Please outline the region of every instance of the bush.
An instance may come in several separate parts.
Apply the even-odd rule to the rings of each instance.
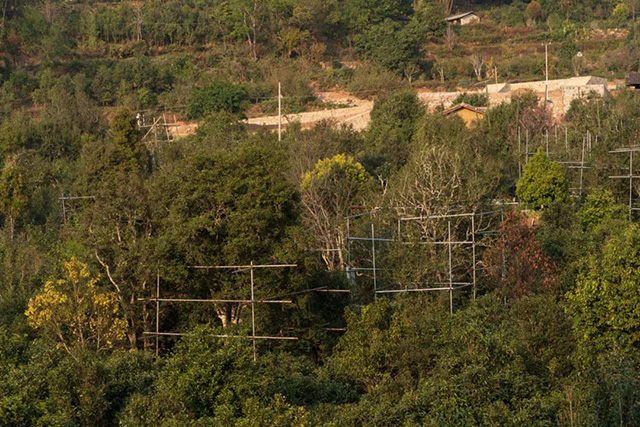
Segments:
[[[353,77],[348,86],[349,91],[361,98],[370,98],[374,96],[392,92],[401,88],[403,83],[400,77],[394,73],[372,64],[363,64],[354,69]]]
[[[453,105],[456,105],[462,103],[468,104],[477,107],[483,107],[488,106],[489,102],[488,94],[480,93],[462,93],[453,101]]]
[[[569,184],[563,168],[560,164],[551,161],[540,148],[530,161],[524,168],[522,178],[517,182],[516,194],[519,199],[526,205],[534,209],[540,209],[551,205],[557,202],[562,202],[568,199]]]
[[[194,89],[192,98],[188,106],[188,114],[189,118],[194,119],[202,118],[214,112],[228,112],[238,116],[243,117],[248,105],[249,98],[247,90],[244,85],[237,85],[227,82],[214,82],[204,87]]]

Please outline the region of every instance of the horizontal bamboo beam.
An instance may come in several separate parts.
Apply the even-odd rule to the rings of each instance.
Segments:
[[[290,304],[293,302],[290,300],[281,300],[259,299],[252,300],[250,299],[201,299],[175,298],[155,298],[152,297],[148,298],[138,298],[137,301],[148,301],[171,302],[191,302],[214,303],[239,303],[243,304],[260,303],[269,303],[286,304]]]
[[[298,340],[298,337],[288,337],[266,336],[255,336],[247,335],[249,336],[239,335],[229,335],[225,334],[221,335],[215,334],[210,336],[218,338],[232,338],[247,339],[251,340],[255,339],[272,340]],[[173,332],[143,332],[143,335],[152,336],[182,336],[187,335],[187,333]]]
[[[275,264],[271,265],[232,265],[224,266],[226,265],[218,266],[209,266],[205,265],[199,266],[190,266],[187,268],[198,269],[239,269],[272,268],[278,268],[297,267],[297,264]]]

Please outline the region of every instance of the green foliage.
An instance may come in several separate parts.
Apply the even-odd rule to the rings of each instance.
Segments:
[[[562,166],[549,160],[541,147],[536,154],[532,157],[527,165],[525,165],[521,179],[517,183],[516,190],[516,194],[521,201],[527,205],[535,209],[540,209],[551,206],[552,204],[565,201],[568,197],[569,184]]]
[[[631,12],[627,4],[621,2],[617,4],[612,13],[612,18],[617,25],[623,26],[626,22],[630,16]]]
[[[425,108],[418,99],[415,93],[406,91],[398,91],[385,96],[376,102],[371,113],[371,123],[366,139],[368,150],[368,157],[367,162],[375,172],[386,177],[391,172],[399,169],[405,165],[408,159],[411,141],[416,130],[418,120],[425,114]]]
[[[54,354],[36,345],[31,345],[28,350],[21,346],[24,342],[22,337],[6,335],[3,331],[1,340],[4,351],[0,358],[0,366],[8,368],[0,378],[0,419],[3,425],[11,426],[28,425],[115,425],[120,412],[126,405],[131,395],[137,392],[143,392],[151,386],[153,379],[152,371],[153,365],[151,356],[142,352],[116,353],[106,359],[98,357],[93,353],[79,353],[75,359],[69,356],[60,358],[61,353]]]
[[[593,191],[587,196],[583,205],[578,213],[578,219],[581,225],[584,230],[592,230],[604,221],[614,219],[621,219],[625,218],[627,214],[626,209],[623,205],[619,204],[615,198],[613,193],[609,190],[598,188]]]
[[[25,188],[23,176],[16,163],[15,157],[5,162],[0,175],[0,213],[4,218],[5,224],[9,229],[12,237],[14,232],[17,217],[23,213],[28,201]]]
[[[208,328],[199,328],[184,339],[177,347],[160,372],[159,379],[153,393],[134,395],[122,418],[125,425],[173,424],[190,425],[196,421],[206,424],[221,425],[266,425],[274,423],[285,426],[301,426],[308,417],[304,408],[289,405],[281,396],[267,397],[265,388],[282,370],[272,369],[267,362],[253,362],[250,340],[237,340],[226,342],[211,335],[216,332]],[[296,368],[289,365],[290,370]]]
[[[131,425],[286,425],[639,425],[640,416],[637,299],[638,229],[627,222],[628,184],[606,178],[628,167],[627,159],[609,152],[636,140],[640,121],[640,96],[632,91],[574,101],[565,118],[554,120],[534,93],[513,96],[510,104],[496,106],[470,128],[437,110],[426,115],[413,90],[452,90],[475,79],[468,54],[478,51],[502,81],[528,81],[544,74],[543,41],[551,41],[550,70],[555,79],[580,71],[619,78],[636,69],[640,59],[637,1],[566,0],[454,2],[453,13],[474,9],[482,18],[481,25],[446,27],[445,1],[375,0],[93,1],[9,1],[0,6],[0,225],[0,425]],[[496,210],[495,200],[511,200],[515,195],[539,212],[498,225],[497,215],[476,215],[478,300],[462,290],[454,292],[454,315],[449,314],[447,293],[411,294],[373,301],[370,246],[367,241],[347,240],[346,215],[372,211],[371,217],[350,220],[350,235],[368,236],[375,221],[377,287],[410,287],[447,278],[448,250],[431,243],[448,229],[440,214]],[[269,115],[277,111],[276,83],[281,82],[285,114],[322,108],[323,91],[345,91],[376,102],[366,131],[326,121],[312,129],[290,122],[281,142],[270,132],[256,132],[239,120],[244,114]],[[195,332],[183,338],[161,337],[158,357],[143,332],[155,328],[153,296],[159,273],[162,298],[250,299],[248,273],[188,268],[194,265],[250,263],[298,263],[295,269],[255,272],[255,299],[287,294],[292,304],[256,304],[255,319],[258,334],[299,337],[298,341],[258,341],[256,362],[250,340],[211,335],[250,336],[251,315],[248,303],[174,304],[162,300],[158,321],[162,332]],[[549,131],[553,159],[579,159],[585,132],[592,134],[580,177],[537,154],[521,174],[525,138],[536,148]],[[162,115],[182,123],[172,142],[149,143],[134,117],[139,110],[148,122]],[[456,281],[471,277],[468,247],[451,247]],[[401,224],[403,245],[396,240],[397,214],[432,216],[414,227]],[[462,220],[452,220],[452,235],[464,242],[472,236]],[[464,93],[457,101],[485,106],[486,97]],[[586,198],[569,199],[567,187],[578,187],[578,178]],[[186,118],[200,121],[194,135],[183,131]],[[71,279],[61,260],[86,260],[86,265],[75,261]],[[586,55],[583,65],[574,62],[578,49]],[[608,29],[629,27],[628,37]],[[351,290],[353,294],[321,292],[327,289]],[[553,140],[554,125],[559,124],[559,141]]]
[[[584,269],[578,277],[575,288],[567,295],[570,309],[574,316],[577,335],[585,350],[619,349],[623,351],[633,351],[637,348],[639,340],[640,318],[637,308],[639,303],[640,295],[637,285],[639,278],[639,274],[635,266],[640,260],[640,253],[638,249],[640,241],[640,230],[635,224],[630,224],[624,229],[606,238],[600,253],[594,253],[587,256]]]
[[[202,88],[194,88],[192,98],[188,107],[188,115],[192,118],[202,118],[212,113],[219,112],[226,112],[231,113],[237,116],[243,116],[248,104],[248,93],[246,89],[243,85],[237,85],[227,82],[214,82]]]
[[[151,190],[151,201],[156,208],[153,213],[154,238],[149,242],[154,258],[165,267],[163,275],[167,288],[191,297],[202,297],[235,295],[247,298],[247,276],[225,272],[214,274],[186,268],[191,265],[237,265],[252,261],[257,263],[292,262],[298,259],[299,253],[296,245],[291,239],[298,224],[298,196],[294,185],[286,180],[288,153],[271,135],[263,134],[242,140],[241,145],[225,150],[218,140],[206,138],[195,147],[195,152],[184,152],[174,162],[167,162],[161,173],[157,175]],[[297,274],[274,272],[263,278],[256,291],[264,295],[274,293],[288,293],[300,285]],[[215,312],[200,312],[209,322],[211,314],[216,316],[224,327],[239,323],[247,312],[242,304],[220,304],[215,306]],[[184,319],[177,315],[172,321],[178,323],[188,320],[189,312]]]
[[[368,99],[396,91],[404,87],[404,84],[397,74],[390,71],[378,65],[366,62],[354,70],[353,75],[348,84],[348,89],[355,95],[359,97]]]
[[[383,0],[379,1],[371,0],[348,0],[345,6],[356,28],[361,29],[371,24],[377,24],[387,19],[392,19],[404,15],[409,15],[412,11],[412,2],[409,0]]]
[[[526,10],[525,11],[525,15],[527,19],[534,23],[541,17],[542,13],[542,8],[540,4],[536,0],[532,0],[527,6]]]
[[[488,95],[481,93],[470,93],[466,92],[459,95],[454,99],[453,104],[454,105],[461,103],[465,103],[477,107],[484,107],[488,106],[489,102]]]
[[[391,20],[387,20],[382,23],[368,28],[368,30],[357,37],[356,42],[363,57],[372,61],[390,70],[411,75],[415,72],[411,69],[418,69],[417,59],[422,39],[422,33],[417,25],[405,25]]]
[[[494,423],[503,425],[545,421],[551,424],[557,422],[563,401],[556,393],[562,389],[562,379],[570,375],[573,343],[570,337],[569,320],[557,303],[550,297],[525,298],[509,310],[501,305],[493,295],[451,316],[446,313],[441,301],[431,301],[427,298],[414,297],[390,303],[384,300],[368,306],[361,313],[349,315],[348,330],[325,369],[331,377],[359,385],[366,393],[358,404],[345,407],[337,416],[340,424],[355,423],[386,425],[411,425],[452,424],[473,425]]]
[[[140,132],[137,127],[136,120],[132,112],[124,108],[119,108],[116,112],[112,120],[110,129],[111,133],[111,137],[114,142],[122,152],[129,152],[133,154],[139,151],[141,146],[140,141],[141,137]]]

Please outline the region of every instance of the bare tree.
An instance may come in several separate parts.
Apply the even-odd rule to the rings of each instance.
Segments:
[[[444,41],[447,48],[451,50],[454,47],[457,36],[453,30],[451,26],[451,24],[449,24],[446,29],[446,31],[444,37]]]
[[[427,215],[432,215],[446,213],[458,197],[461,184],[460,171],[462,167],[460,157],[443,147],[432,146],[420,151],[411,162],[401,182],[401,190],[397,192],[395,206],[408,206]]]
[[[403,215],[426,217],[448,214],[462,197],[463,185],[461,176],[462,166],[461,157],[443,145],[424,146],[411,160],[402,174],[398,189],[393,196],[393,205],[402,207],[398,213]],[[446,281],[444,264],[447,257],[437,245],[421,245],[404,245],[394,249],[394,262],[397,266],[392,273],[393,281],[407,287],[415,286],[430,281],[435,277],[439,281]],[[402,231],[402,240],[409,242],[430,242],[447,239],[442,233],[447,228],[447,219],[426,219],[406,224]]]
[[[440,80],[440,81],[443,85],[445,83],[444,66],[440,64],[437,66],[437,70],[439,74]]]
[[[447,65],[446,60],[442,58],[438,58],[435,63],[434,68],[437,71],[440,82],[443,84],[445,83],[446,71]]]
[[[477,80],[480,81],[482,80],[482,74],[485,62],[484,61],[483,57],[477,52],[473,53],[471,57],[471,61]]]
[[[138,7],[135,11],[135,17],[136,37],[136,41],[142,41],[142,32],[143,16],[143,12],[142,7]]]
[[[253,0],[252,2],[242,7],[243,24],[247,29],[247,39],[253,60],[257,60],[257,43],[258,33],[261,29],[265,19],[263,11],[264,5],[264,1]]]
[[[451,14],[454,4],[454,0],[441,0],[445,7],[445,11],[447,14]]]
[[[343,254],[346,244],[346,218],[349,214],[351,207],[370,178],[362,165],[354,161],[350,156],[342,155],[338,155],[318,162],[314,170],[307,172],[302,179],[302,204],[304,208],[304,218],[318,246],[328,270],[339,270],[344,268],[347,263]]]
[[[45,18],[46,22],[51,23],[53,22],[54,9],[53,8],[52,0],[44,0],[44,7],[43,14]]]
[[[413,62],[410,62],[410,63],[406,65],[403,72],[409,83],[411,86],[414,77],[419,74],[420,70],[420,68],[417,63]]]

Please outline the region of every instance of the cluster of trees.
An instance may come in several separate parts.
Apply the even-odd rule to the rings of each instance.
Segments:
[[[47,424],[82,425],[309,425],[575,424],[632,425],[640,420],[637,305],[640,301],[637,285],[640,230],[623,201],[629,188],[607,178],[627,162],[608,152],[631,141],[640,125],[640,97],[628,91],[615,98],[576,100],[565,121],[569,143],[554,146],[551,160],[542,149],[527,159],[517,141],[518,128],[528,131],[531,146],[542,145],[554,123],[532,93],[488,110],[485,119],[468,129],[460,119],[426,112],[413,92],[399,89],[376,101],[369,130],[358,132],[326,122],[306,131],[292,126],[280,142],[272,132],[248,133],[229,104],[203,105],[206,117],[195,135],[157,146],[145,146],[134,113],[122,107],[107,118],[88,106],[83,95],[59,83],[43,94],[42,118],[14,112],[2,122],[0,192],[0,420],[3,425]],[[452,315],[444,293],[373,299],[370,274],[347,279],[344,270],[359,261],[347,258],[347,220],[354,206],[379,207],[380,217],[397,207],[427,215],[481,210],[490,200],[518,198],[522,204],[491,225],[496,232],[479,254],[478,297],[457,293]],[[220,335],[250,335],[251,313],[246,303],[161,304],[159,319],[145,300],[153,297],[158,279],[163,296],[244,300],[250,296],[245,274],[194,269],[194,265],[240,265],[250,263],[296,263],[298,268],[256,273],[257,298],[294,293],[292,305],[258,307],[255,322],[260,334],[299,337],[295,342],[259,342],[254,363],[251,340],[216,338]],[[378,286],[413,286],[441,273],[441,251],[397,244],[380,249]],[[571,193],[578,179],[553,159],[580,153],[586,130],[599,137],[584,160],[591,166],[581,177],[583,193]],[[162,331],[189,333],[183,338],[161,337],[158,358],[145,332],[153,329],[157,320]],[[437,236],[437,223],[403,231],[410,237],[427,241]],[[298,292],[319,287],[350,289],[352,295]],[[351,233],[360,233],[369,223],[353,221]]]
[[[231,102],[238,111],[254,105],[257,111],[272,112],[278,81],[283,83],[286,110],[298,110],[314,101],[314,88],[345,87],[364,97],[375,96],[381,88],[418,85],[473,86],[478,81],[495,78],[506,79],[539,79],[545,67],[541,51],[514,52],[497,59],[495,49],[511,50],[504,40],[557,41],[552,47],[551,75],[564,76],[596,71],[620,74],[638,69],[637,32],[634,25],[635,3],[550,1],[479,2],[431,0],[418,2],[395,0],[376,2],[362,0],[338,1],[266,1],[202,2],[198,1],[102,2],[46,0],[34,2],[11,0],[2,5],[2,25],[0,29],[0,77],[2,110],[9,111],[18,107],[40,107],[45,103],[48,91],[62,79],[98,107],[124,106],[136,110],[163,107],[184,117],[201,118]],[[611,41],[607,52],[579,41],[589,37],[586,22],[596,19],[601,27],[624,25],[603,20],[611,15],[630,29],[628,39]],[[451,11],[476,10],[483,18],[482,24],[468,27],[447,26],[443,18]],[[534,27],[520,35],[504,27],[525,25],[526,20]],[[356,71],[341,64],[341,60],[362,62]],[[203,105],[202,95],[218,97],[214,105]],[[583,51],[584,59],[576,59],[577,51]]]
[[[0,425],[598,425],[635,425],[640,423],[638,281],[640,229],[627,205],[628,184],[607,179],[627,172],[628,159],[609,152],[634,141],[640,127],[640,95],[624,91],[616,97],[576,100],[562,123],[567,137],[554,141],[555,123],[533,93],[489,109],[484,119],[468,127],[458,118],[427,111],[407,84],[423,73],[449,80],[464,74],[484,79],[491,60],[459,46],[441,20],[452,8],[487,7],[489,16],[516,10],[533,23],[559,19],[625,18],[624,7],[603,1],[473,2],[385,0],[309,1],[78,2],[46,0],[40,3],[12,0],[2,4],[0,92]],[[517,200],[520,204],[480,225],[487,236],[478,247],[478,297],[456,292],[451,315],[445,293],[375,299],[370,271],[371,252],[348,242],[347,235],[369,235],[372,220],[381,235],[394,233],[397,214],[437,215],[495,209],[496,200]],[[328,122],[306,130],[291,124],[280,142],[273,132],[249,132],[241,121],[249,107],[273,108],[274,89],[281,80],[289,108],[314,100],[311,80],[327,85],[345,85],[360,97],[376,97],[369,128],[361,132]],[[434,279],[443,282],[446,253],[429,245],[388,245],[378,248],[379,273],[375,286],[411,288]],[[251,335],[252,313],[247,303],[161,304],[158,318],[151,303],[159,282],[163,297],[246,300],[250,294],[246,273],[189,268],[204,265],[244,265],[250,263],[296,263],[298,268],[255,272],[256,298],[290,295],[292,304],[256,304],[255,325],[261,335],[299,337],[296,341],[259,341],[255,362],[251,340],[220,338]],[[135,111],[168,104],[201,123],[195,134],[165,143],[145,145]],[[436,221],[402,229],[406,241],[432,242],[447,224]],[[465,59],[465,70],[446,60],[425,61],[425,41],[450,40],[446,53]],[[316,74],[306,62],[355,56],[368,60],[355,70],[337,65]],[[161,331],[186,333],[185,337],[161,337],[158,357],[148,334],[158,322]],[[578,175],[554,160],[574,161],[583,157],[588,167]],[[624,69],[636,68],[637,47],[624,47]],[[561,60],[570,61],[579,48],[570,40],[561,46]],[[458,99],[481,107],[487,98],[467,92]],[[351,294],[302,291],[320,288],[350,290]],[[375,208],[367,221],[345,217]],[[599,136],[585,149],[585,134]],[[527,134],[529,154],[517,137]],[[453,222],[453,233],[461,233],[462,223]],[[456,247],[455,262],[466,257]]]

